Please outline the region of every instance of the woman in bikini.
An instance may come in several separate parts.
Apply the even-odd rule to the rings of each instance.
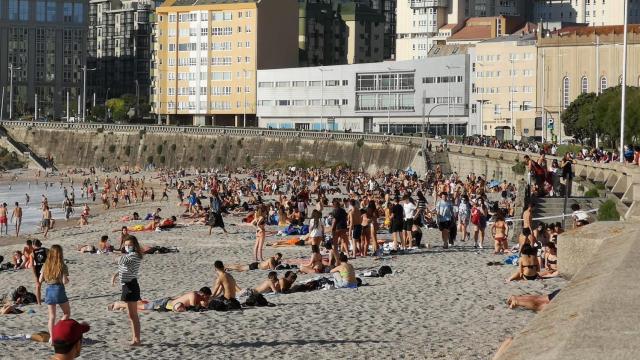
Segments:
[[[306,274],[319,273],[324,273],[324,265],[322,255],[321,257],[319,246],[315,245],[312,245],[312,255],[309,262],[302,264],[299,270],[299,272]]]
[[[372,226],[371,219],[368,212],[364,209],[360,210],[362,222],[361,223],[362,229],[360,241],[360,252],[361,250],[360,256],[368,256],[368,251],[369,245],[371,238],[371,230]]]
[[[252,223],[256,228],[256,240],[253,253],[255,261],[263,261],[263,249],[265,241],[265,230],[266,220],[264,216],[264,210],[262,206],[258,206],[256,210],[254,219],[253,219]]]
[[[315,208],[312,212],[309,227],[309,236],[312,245],[317,245],[319,246],[324,239],[324,225],[322,222],[321,216],[322,216],[320,211]]]
[[[499,211],[496,217],[496,221],[494,223],[492,227],[492,232],[495,242],[495,249],[494,254],[502,253],[508,250],[508,232],[509,228],[507,224],[504,220],[504,217],[500,211]]]
[[[525,243],[522,248],[520,257],[519,262],[519,270],[508,279],[507,278],[507,282],[517,280],[535,280],[539,278],[539,265],[537,257],[537,250],[529,244]]]
[[[554,242],[549,242],[547,246],[547,250],[545,253],[544,258],[546,266],[546,269],[540,273],[540,278],[549,278],[558,276],[557,257],[557,250],[556,246]]]

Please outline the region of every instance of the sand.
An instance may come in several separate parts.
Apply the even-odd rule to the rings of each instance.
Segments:
[[[180,212],[172,196],[171,202],[138,204],[106,212],[90,219],[90,225],[82,228],[72,227],[53,231],[44,245],[62,244],[69,263],[70,280],[67,288],[73,319],[88,321],[93,329],[85,336],[95,342],[82,348],[82,359],[169,359],[174,358],[239,359],[269,356],[288,359],[349,357],[356,359],[408,358],[413,359],[489,359],[506,336],[511,336],[535,316],[533,312],[508,309],[504,302],[510,294],[545,294],[565,285],[562,279],[504,284],[504,279],[517,269],[512,266],[487,266],[486,262],[502,260],[502,256],[491,255],[491,250],[476,251],[468,244],[445,252],[438,246],[384,262],[392,267],[394,274],[383,278],[366,279],[367,286],[354,290],[324,290],[306,293],[267,296],[277,306],[268,308],[250,308],[242,311],[190,313],[181,314],[148,312],[141,314],[143,347],[133,348],[128,347],[130,332],[126,314],[106,311],[107,304],[119,299],[120,288],[110,286],[110,277],[117,269],[116,256],[81,254],[75,251],[76,244],[95,244],[101,235],[108,234],[116,246],[118,234],[110,232],[123,224],[114,220],[136,211],[142,214],[161,206],[165,217]],[[212,264],[217,258],[227,263],[251,263],[254,231],[251,227],[237,225],[240,218],[228,216],[224,219],[231,234],[225,235],[217,228],[210,237],[205,226],[195,225],[159,233],[153,232],[137,234],[143,245],[178,246],[179,254],[149,255],[144,258],[139,279],[143,298],[151,299],[176,295],[205,286],[212,286],[214,276]],[[16,335],[46,330],[47,316],[46,305],[25,307],[36,313],[0,316],[0,335]],[[10,352],[16,359],[44,359],[53,352],[46,344],[27,341],[0,341],[1,358]],[[22,284],[33,292],[33,276],[30,270],[14,272],[0,272],[0,290],[6,293]],[[233,274],[241,288],[255,286],[267,276],[265,270]],[[265,257],[279,251],[287,258],[301,257],[310,253],[306,247],[267,249]],[[354,260],[356,269],[378,268],[383,263],[368,258]],[[7,258],[22,245],[1,245],[0,254]],[[439,232],[431,229],[425,236],[438,245]],[[309,279],[312,275],[302,275],[299,280]]]

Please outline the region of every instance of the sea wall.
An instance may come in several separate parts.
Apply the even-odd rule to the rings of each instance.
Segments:
[[[77,167],[102,166],[111,168],[124,165],[141,167],[151,163],[159,167],[176,168],[205,167],[220,168],[226,166],[235,167],[253,165],[293,164],[297,161],[304,161],[312,165],[324,163],[328,164],[345,163],[354,168],[362,168],[370,172],[411,167],[422,174],[425,166],[420,149],[417,145],[406,145],[386,143],[347,141],[328,139],[309,139],[296,137],[278,138],[264,136],[206,135],[175,133],[149,133],[144,131],[114,132],[101,130],[49,129],[22,127],[7,127],[8,134],[17,141],[28,144],[39,155],[45,157],[52,156],[58,167]]]

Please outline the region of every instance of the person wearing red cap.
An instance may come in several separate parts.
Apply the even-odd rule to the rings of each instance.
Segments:
[[[51,360],[63,360],[74,359],[80,356],[82,340],[83,334],[90,330],[90,326],[86,322],[79,323],[75,320],[69,319],[57,321],[52,330],[51,338],[54,348],[55,353]]]

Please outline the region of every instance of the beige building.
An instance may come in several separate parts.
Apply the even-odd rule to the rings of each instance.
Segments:
[[[598,93],[610,87],[618,86],[622,81],[622,63],[623,49],[620,45],[623,41],[623,26],[597,26],[595,27],[575,27],[562,29],[538,40],[538,56],[537,102],[542,107],[546,108],[553,119],[554,125],[553,135],[561,137],[565,136],[558,124],[561,111],[568,107],[571,102],[582,93],[593,92]],[[627,86],[640,86],[640,25],[629,25],[628,49]]]
[[[540,124],[536,129],[536,37],[535,33],[528,33],[505,36],[480,42],[475,45],[475,60],[472,67],[473,75],[472,93],[471,98],[472,113],[478,116],[482,135],[489,136],[495,136],[501,139],[511,139],[510,131],[513,125],[515,139],[532,136],[539,136],[541,132]]]
[[[298,62],[298,6],[296,0],[168,0],[157,9],[155,80],[156,85],[155,94],[158,114],[165,123],[183,123],[197,125],[227,125],[232,126],[255,125],[256,101],[256,89],[255,82],[257,69],[296,67]]]
[[[385,19],[383,14],[366,6],[359,6],[358,3],[352,2],[342,4],[341,15],[346,27],[347,34],[346,55],[348,64],[364,63],[371,62],[378,62],[383,60],[384,54]]]
[[[553,22],[564,22],[585,23],[591,26],[616,25],[622,25],[624,20],[623,11],[624,0],[611,0],[607,1],[601,0],[534,0],[532,16],[532,21]],[[640,22],[640,1],[625,0],[629,2],[629,11],[628,15],[629,23],[636,23]]]

